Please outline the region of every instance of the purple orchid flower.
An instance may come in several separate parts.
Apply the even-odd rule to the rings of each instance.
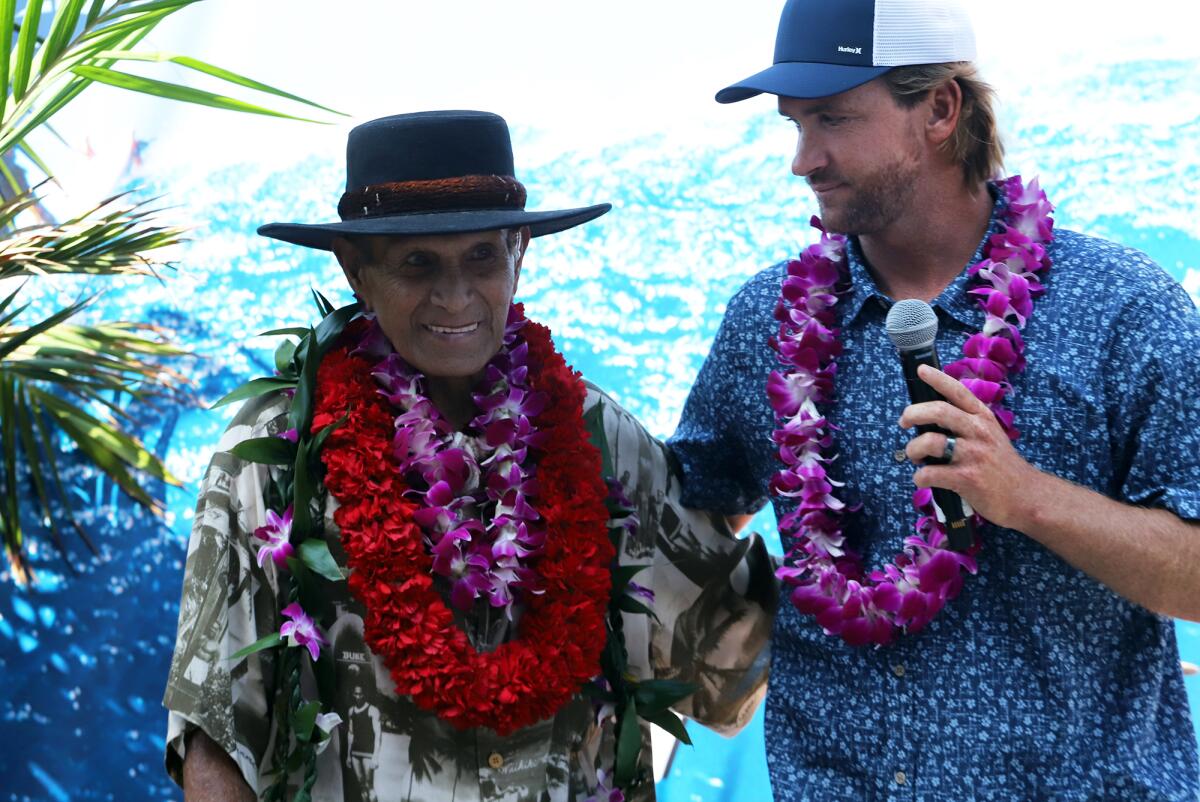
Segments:
[[[255,537],[266,542],[259,550],[257,554],[257,561],[260,567],[264,565],[266,558],[270,557],[278,568],[287,568],[287,559],[294,555],[294,548],[290,542],[293,510],[290,504],[281,517],[272,510],[266,511],[266,524],[255,529],[253,533]]]
[[[470,610],[476,599],[491,588],[490,572],[491,562],[487,555],[472,543],[472,532],[465,527],[446,534],[433,548],[434,563],[433,568],[434,572],[451,580],[451,604],[458,610]]]
[[[368,313],[363,316],[371,318],[371,324],[366,330],[357,344],[350,352],[351,356],[362,357],[373,360],[381,358],[393,353],[391,344],[373,316]]]
[[[639,584],[631,579],[628,583],[626,592],[635,598],[639,598],[648,603],[653,604],[655,600],[655,594],[653,590],[645,586]]]
[[[625,796],[621,790],[612,787],[608,774],[602,769],[597,769],[597,782],[596,787],[592,794],[585,798],[582,802],[625,802]]]
[[[438,536],[456,527],[459,521],[456,509],[464,503],[463,499],[456,498],[451,486],[446,481],[438,481],[423,495],[424,507],[413,512],[414,521],[423,529],[431,533],[431,539],[436,542],[440,539]]]
[[[281,626],[280,635],[287,639],[289,647],[298,645],[306,648],[314,662],[319,658],[320,648],[330,645],[317,627],[314,621],[302,608],[299,603],[292,603],[281,611],[284,616],[292,619]]]

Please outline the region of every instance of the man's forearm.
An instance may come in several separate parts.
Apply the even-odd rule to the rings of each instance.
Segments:
[[[183,766],[183,782],[185,802],[254,802],[255,795],[252,789],[247,785],[234,761],[203,731],[197,730],[188,735]]]
[[[1200,523],[1186,522],[1167,510],[1142,508],[1124,504],[1038,469],[1018,454],[993,412],[959,381],[924,364],[919,369],[919,376],[946,400],[909,405],[902,414],[898,424],[905,429],[932,424],[954,433],[957,445],[948,464],[927,464],[926,459],[947,455],[948,436],[932,431],[917,434],[906,447],[907,456],[920,466],[913,477],[917,487],[941,487],[959,494],[980,514],[997,525],[1023,532],[1127,599],[1163,615],[1200,621]]]
[[[1127,599],[1159,614],[1200,621],[1200,523],[1185,521],[1167,510],[1143,508],[1125,504],[1043,472],[1037,482],[1027,488],[1023,516],[1007,525],[1035,539],[1067,561]]]

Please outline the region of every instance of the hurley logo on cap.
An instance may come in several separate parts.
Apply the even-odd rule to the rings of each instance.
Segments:
[[[861,55],[863,51],[863,47],[855,47],[839,45],[837,49],[839,53],[845,53]]]

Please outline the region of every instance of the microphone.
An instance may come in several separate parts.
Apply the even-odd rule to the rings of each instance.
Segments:
[[[899,355],[910,399],[915,404],[946,399],[917,376],[918,366],[924,364],[940,370],[940,365],[934,345],[938,324],[935,312],[927,303],[916,298],[896,302],[887,313],[885,329]],[[974,543],[975,535],[971,520],[974,511],[955,492],[942,488],[933,487],[931,492],[948,534],[950,549],[964,551]],[[917,433],[936,432],[951,436],[955,434],[935,425],[918,425]],[[928,457],[925,463],[946,464],[950,461],[942,457]]]

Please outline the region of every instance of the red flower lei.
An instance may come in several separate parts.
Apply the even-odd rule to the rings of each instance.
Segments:
[[[532,388],[548,393],[552,400],[535,423],[549,437],[538,457],[539,511],[549,525],[544,555],[534,564],[545,592],[531,597],[520,623],[520,637],[484,654],[474,649],[432,582],[432,562],[412,513],[417,507],[403,496],[407,487],[391,455],[394,411],[378,391],[367,360],[349,355],[353,345],[343,344],[324,357],[319,369],[312,432],[316,432],[347,414],[347,420],[330,435],[320,455],[326,469],[325,486],[341,505],[335,514],[350,569],[349,590],[365,607],[364,640],[389,668],[397,693],[411,696],[414,702],[460,729],[487,726],[502,736],[554,715],[587,681],[600,674],[600,656],[607,639],[605,623],[612,581],[610,567],[616,553],[607,533],[606,487],[601,478],[601,460],[581,421],[585,389],[580,377],[555,350],[547,327],[529,321],[521,332],[529,346]]]

